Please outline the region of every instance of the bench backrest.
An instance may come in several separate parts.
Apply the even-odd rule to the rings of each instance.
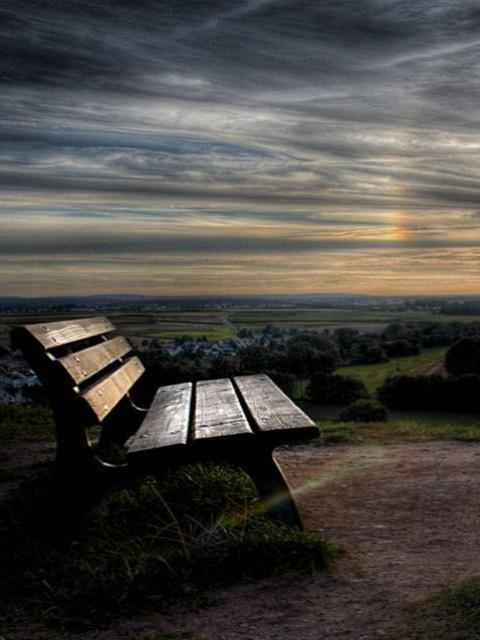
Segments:
[[[64,414],[73,414],[86,425],[102,423],[117,405],[128,395],[130,390],[144,372],[144,367],[138,357],[131,355],[132,347],[126,339],[120,336],[115,336],[115,327],[106,317],[88,318],[27,325],[15,328],[12,332],[12,345],[16,348],[20,348],[47,391],[54,409]]]

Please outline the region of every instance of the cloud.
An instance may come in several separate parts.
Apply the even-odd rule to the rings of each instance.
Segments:
[[[189,240],[177,239],[183,251],[214,251],[198,233],[198,221],[203,215],[206,225],[231,223],[230,240],[223,239],[223,252],[250,254],[312,250],[358,252],[399,246],[388,235],[392,217],[402,210],[409,219],[403,250],[475,246],[479,236],[474,224],[480,196],[480,139],[477,109],[480,87],[476,61],[480,52],[480,12],[474,0],[453,3],[364,0],[315,3],[307,0],[177,1],[64,1],[6,0],[0,6],[0,142],[0,221],[6,215],[91,221],[91,236],[98,230],[94,223],[99,218],[115,219],[122,203],[125,216],[166,220],[176,216],[191,225]],[[149,250],[149,242],[160,251],[170,252],[170,240],[156,238],[135,245],[135,251]],[[321,226],[346,234],[342,245],[338,238],[319,241],[316,234]],[[252,238],[253,229],[269,227],[270,240]],[[285,239],[283,224],[295,226],[295,239]],[[120,242],[113,231],[101,240],[114,247]],[[22,249],[12,237],[11,252]],[[435,227],[435,246],[427,232]],[[359,227],[371,235],[358,238]],[[375,230],[386,228],[382,241]],[[42,201],[37,209],[27,203]],[[471,238],[465,238],[469,222]]]

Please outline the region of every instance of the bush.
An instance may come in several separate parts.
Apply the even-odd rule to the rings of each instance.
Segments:
[[[388,377],[383,384],[377,391],[377,396],[380,401],[389,408],[400,409],[447,409],[450,403],[449,380],[437,375],[425,376],[398,375]]]
[[[389,408],[400,409],[421,409],[448,410],[460,412],[480,412],[480,375],[465,375],[457,377],[444,377],[436,375],[428,376],[414,376],[402,375],[389,377],[377,391],[378,399]]]
[[[388,413],[385,407],[380,403],[374,400],[368,399],[361,399],[356,401],[341,411],[339,415],[339,419],[346,422],[352,421],[355,422],[385,422],[388,418]]]
[[[476,412],[480,411],[480,375],[469,374],[460,376],[456,378],[451,378],[448,390],[449,394],[448,398],[449,402],[449,408],[457,411]]]
[[[470,338],[463,338],[450,347],[445,356],[445,365],[449,374],[456,376],[467,374],[480,374],[480,338],[468,337]]]
[[[328,375],[323,373],[316,373],[311,379],[307,389],[307,393],[313,403],[320,404],[348,405],[356,400],[369,397],[365,384],[360,380],[356,378],[336,374],[332,375]]]

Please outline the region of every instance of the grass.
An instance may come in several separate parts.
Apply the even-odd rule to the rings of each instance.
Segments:
[[[388,422],[368,423],[343,422],[337,418],[343,407],[315,405],[305,401],[300,403],[302,407],[307,413],[319,426],[321,435],[319,441],[313,441],[313,446],[319,446],[335,444],[390,444],[406,442],[422,442],[436,440],[457,440],[467,442],[480,442],[480,415],[429,411],[390,411]]]
[[[11,444],[28,441],[51,440],[54,438],[55,429],[52,411],[45,407],[36,407],[8,404],[0,404],[0,437],[3,444]]]
[[[466,442],[480,442],[480,417],[476,418],[476,423],[458,423],[460,424],[425,421],[418,417],[409,419],[394,419],[388,422],[378,423],[356,423],[327,420],[319,423],[321,435],[319,440],[314,442],[315,446],[338,444],[353,444],[357,445],[370,444],[384,445],[411,442],[423,442],[435,440],[454,440]]]
[[[48,468],[19,488],[9,501],[0,506],[0,592],[5,594],[4,606],[0,605],[0,613],[10,624],[27,612],[46,622],[71,629],[95,626],[120,615],[129,615],[140,609],[157,608],[174,599],[189,597],[203,603],[212,586],[237,581],[247,577],[261,577],[283,572],[309,573],[326,567],[335,554],[335,549],[316,535],[301,532],[273,523],[256,510],[254,488],[247,476],[232,467],[210,465],[193,465],[169,474],[162,480],[146,478],[130,489],[117,490],[102,500],[99,506],[80,520],[67,520],[68,504],[61,501]]]
[[[369,392],[374,394],[377,388],[381,386],[386,378],[391,375],[402,374],[417,374],[425,372],[430,368],[443,361],[447,348],[445,347],[438,347],[436,348],[426,349],[418,355],[391,359],[390,361],[383,363],[342,367],[337,370],[337,373],[358,378],[364,382]]]
[[[411,610],[405,628],[399,636],[408,640],[478,640],[480,636],[480,578],[474,578],[443,591],[427,601]]]

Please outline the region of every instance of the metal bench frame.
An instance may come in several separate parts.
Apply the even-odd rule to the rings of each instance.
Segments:
[[[68,489],[73,483],[79,486],[87,480],[96,485],[103,478],[109,482],[151,473],[159,475],[164,470],[180,464],[209,460],[232,463],[242,468],[255,483],[263,508],[270,517],[301,529],[302,523],[289,485],[273,455],[273,450],[279,445],[310,439],[318,435],[317,426],[265,374],[171,385],[159,388],[149,408],[139,407],[132,394],[145,369],[126,339],[117,335],[114,325],[106,318],[99,317],[20,326],[12,330],[12,345],[21,350],[47,391],[55,417],[57,446],[56,467],[61,483]],[[101,458],[89,439],[88,428],[101,425],[102,429],[100,440],[117,442],[126,449],[127,464],[113,464]]]

